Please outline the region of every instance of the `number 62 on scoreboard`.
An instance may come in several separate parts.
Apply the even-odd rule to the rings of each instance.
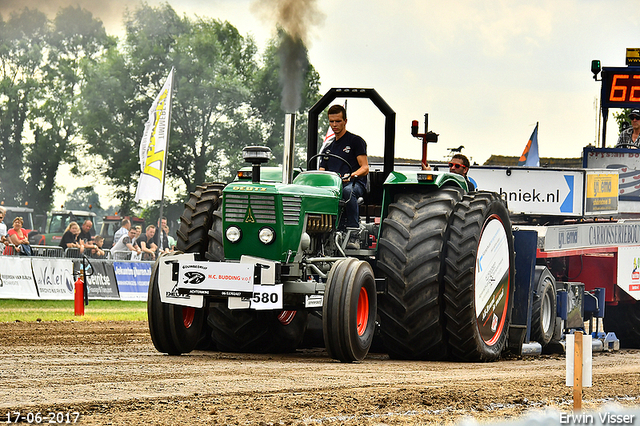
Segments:
[[[625,108],[640,107],[640,68],[620,68],[604,67],[602,70],[602,87],[601,98],[603,108]]]

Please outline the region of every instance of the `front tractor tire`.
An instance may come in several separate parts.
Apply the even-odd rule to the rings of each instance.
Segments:
[[[150,280],[148,296],[148,321],[153,344],[159,352],[175,355],[191,352],[197,346],[208,347],[210,337],[205,325],[205,318],[206,306],[202,308],[196,308],[170,304],[161,302],[158,283],[158,262],[163,261],[161,256],[155,263]],[[181,224],[177,234],[177,249],[186,253],[195,253],[196,257],[205,258],[207,254],[209,242],[208,234],[214,219],[214,213],[220,205],[224,184],[212,183],[200,185],[191,194],[181,218]]]
[[[448,354],[444,333],[443,308],[441,298],[441,287],[443,271],[443,252],[446,246],[448,224],[455,205],[462,199],[462,190],[454,187],[444,187],[431,193],[402,194],[389,207],[389,213],[383,223],[382,233],[379,243],[379,259],[376,266],[387,278],[388,294],[380,298],[381,335],[384,346],[391,357],[395,359],[435,360],[446,359]]]
[[[323,308],[323,334],[326,348],[329,356],[342,362],[360,361],[365,358],[371,346],[375,331],[375,321],[377,308],[376,289],[374,273],[369,263],[353,258],[348,258],[334,263],[328,275]]]
[[[490,192],[478,192],[465,195],[462,201],[456,205],[451,223],[445,263],[444,288],[445,310],[449,346],[455,358],[466,361],[493,361],[499,358],[506,344],[512,307],[514,280],[514,252],[513,239],[508,211],[498,194]]]
[[[191,352],[202,338],[201,332],[204,321],[204,309],[161,303],[158,281],[158,262],[162,262],[162,255],[153,267],[149,285],[147,310],[150,333],[154,346],[159,352],[174,355]]]

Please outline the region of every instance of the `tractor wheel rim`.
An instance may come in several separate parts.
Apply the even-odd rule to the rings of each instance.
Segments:
[[[284,311],[284,310],[279,313],[278,317],[277,317],[281,324],[284,325],[288,325],[292,322],[295,317],[296,313],[296,311]]]
[[[359,336],[363,336],[367,328],[369,316],[369,300],[367,291],[363,286],[359,293],[357,309],[357,332]]]
[[[542,325],[543,333],[547,333],[550,328],[551,322],[552,308],[551,301],[547,293],[545,293],[541,309]]]
[[[195,308],[191,307],[183,307],[182,309],[182,313],[183,323],[185,328],[188,329],[193,325],[195,317]]]

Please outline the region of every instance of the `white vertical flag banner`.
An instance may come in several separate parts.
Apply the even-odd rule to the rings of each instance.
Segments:
[[[166,167],[167,150],[170,130],[171,106],[174,68],[172,68],[160,92],[148,112],[149,117],[146,123],[139,151],[141,172],[140,178],[135,198],[136,202],[140,200],[162,200]]]

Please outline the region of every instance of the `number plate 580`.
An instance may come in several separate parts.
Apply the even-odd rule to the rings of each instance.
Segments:
[[[271,285],[254,285],[254,289],[253,296],[249,299],[251,308],[257,310],[274,310],[283,308],[283,284]]]

